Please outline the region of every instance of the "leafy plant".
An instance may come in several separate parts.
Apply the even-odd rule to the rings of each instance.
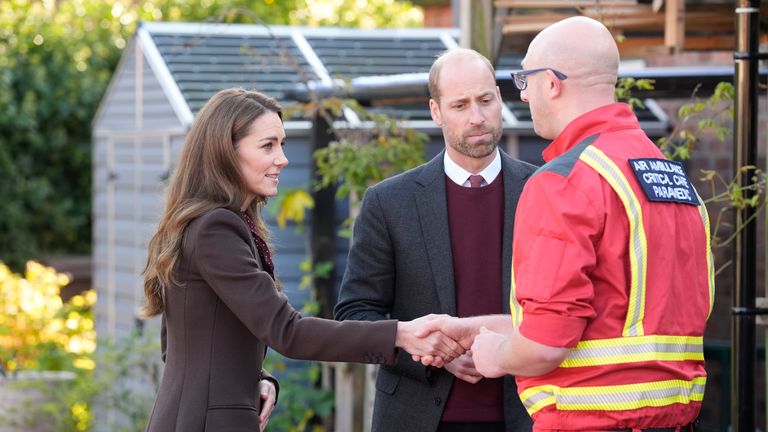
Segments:
[[[330,101],[324,102],[324,106],[329,108],[323,114],[331,118],[341,115],[341,108],[351,108],[363,122],[370,122],[370,128],[332,130],[337,137],[328,147],[317,150],[313,156],[317,164],[318,188],[337,186],[337,198],[342,199],[351,196],[360,198],[368,187],[395,174],[416,166],[424,162],[424,147],[428,139],[426,134],[400,126],[400,120],[384,114],[371,113],[365,110],[354,100]]]
[[[92,307],[96,300],[96,293],[91,290],[63,302],[59,294],[62,287],[69,283],[68,277],[38,263],[29,261],[24,276],[13,273],[5,264],[0,263],[0,373],[12,374],[19,370],[91,370],[95,366],[90,356],[96,348],[96,336],[94,328]]]
[[[719,82],[712,95],[704,100],[698,97],[699,86],[697,86],[692,95],[689,102],[679,107],[677,114],[679,120],[670,134],[659,139],[657,143],[666,156],[672,159],[686,160],[690,158],[693,147],[700,141],[700,137],[714,134],[718,141],[724,142],[726,138],[732,135],[731,123],[733,119],[733,103],[734,89],[733,84],[726,82]]]
[[[341,236],[351,237],[351,227],[363,194],[367,188],[391,176],[424,163],[425,146],[429,136],[421,132],[401,126],[401,120],[384,114],[368,112],[354,100],[329,99],[320,103],[321,115],[326,116],[329,124],[334,124],[330,119],[339,116],[344,108],[352,109],[364,123],[369,124],[368,128],[333,130],[337,139],[331,142],[327,147],[316,150],[313,156],[317,167],[317,189],[336,186],[336,199],[350,198],[351,216],[345,220],[344,227],[340,232]]]
[[[698,95],[699,87],[695,89],[688,102],[679,107],[677,113],[678,120],[669,135],[657,139],[657,144],[667,158],[684,161],[689,160],[704,137],[715,138],[718,142],[725,143],[732,135],[734,85],[728,82],[719,82],[709,97],[703,98]],[[731,224],[727,222],[729,213],[736,209],[752,208],[757,210],[743,225],[754,222],[766,204],[765,196],[767,179],[765,172],[755,166],[743,166],[730,178],[726,178],[715,170],[701,170],[700,180],[707,185],[708,193],[701,196],[713,216],[711,226],[711,244],[713,249],[729,245],[736,237],[738,230],[733,230]],[[743,175],[749,175],[749,181],[746,185],[740,186],[737,179]],[[716,275],[733,263],[729,260],[718,267]]]
[[[732,135],[734,85],[728,82],[719,82],[709,97],[703,98],[699,96],[699,85],[695,88],[688,102],[680,106],[677,111],[677,120],[673,129],[669,134],[658,139],[656,143],[664,155],[670,159],[684,161],[689,160],[704,137],[715,138],[718,142],[725,143]],[[708,193],[701,196],[711,213],[717,213],[712,219],[711,233],[712,249],[730,244],[739,231],[732,231],[726,216],[735,209],[753,208],[758,210],[745,223],[753,222],[766,205],[765,194],[767,180],[765,172],[754,166],[743,166],[729,179],[723,176],[715,170],[702,170],[700,180],[707,185]],[[653,90],[653,80],[636,80],[632,78],[622,78],[616,90],[617,99],[625,101],[634,107],[641,107],[639,99],[632,94],[633,90]],[[744,186],[738,185],[737,178],[748,173],[750,182]],[[732,263],[729,260],[717,269],[717,274]]]
[[[44,421],[46,425],[59,432],[90,431],[97,424],[106,430],[118,432],[140,432],[145,430],[152,404],[154,392],[147,389],[157,390],[159,380],[159,369],[156,361],[159,344],[154,337],[141,336],[137,333],[117,341],[101,341],[99,350],[91,356],[97,367],[92,370],[82,370],[75,373],[73,379],[56,381],[32,380],[23,382],[15,387],[35,391],[45,396],[43,403],[28,404],[24,408],[28,426],[36,426],[35,420]],[[104,415],[107,409],[116,415]]]
[[[631,77],[621,77],[618,81],[615,91],[616,100],[625,102],[633,108],[644,108],[644,104],[641,99],[638,98],[633,95],[633,90],[643,91],[654,89],[655,81],[651,79],[638,79]]]
[[[276,408],[269,421],[269,428],[281,431],[292,432],[323,431],[319,418],[330,416],[334,407],[334,393],[320,387],[321,367],[319,363],[311,363],[306,367],[289,371],[286,358],[275,352],[270,352],[266,358],[264,368],[269,371],[281,373],[279,400]]]

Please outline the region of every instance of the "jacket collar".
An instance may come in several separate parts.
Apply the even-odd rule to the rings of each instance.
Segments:
[[[564,153],[587,137],[600,133],[624,129],[631,129],[640,128],[639,123],[632,109],[626,103],[614,103],[586,112],[569,123],[551,143],[542,152],[543,159],[547,162]]]

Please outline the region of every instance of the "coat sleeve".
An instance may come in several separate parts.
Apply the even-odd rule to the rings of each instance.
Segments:
[[[369,189],[363,199],[360,212],[355,222],[353,237],[342,282],[338,301],[334,309],[334,315],[337,320],[362,320],[373,321],[386,319],[393,305],[395,290],[395,265],[393,248],[376,190]]]
[[[595,210],[595,204],[581,189],[562,179],[559,174],[543,173],[528,182],[521,198],[516,217],[516,226],[513,256],[514,275],[516,280],[516,299],[523,309],[523,318],[519,332],[527,338],[546,345],[560,347],[573,347],[578,343],[587,324],[595,315],[592,303],[594,288],[590,275],[597,264],[596,259],[595,243],[599,241],[603,227],[602,213]]]
[[[234,213],[225,209],[218,209],[201,217],[196,230],[190,231],[194,245],[193,260],[204,279],[220,299],[256,337],[285,356],[297,359],[370,363],[394,363],[396,351],[394,345],[397,325],[395,321],[365,322],[339,322],[311,317],[303,317],[291,307],[285,295],[277,291],[271,277],[260,269],[250,246],[250,234],[244,222]]]
[[[384,215],[379,194],[376,188],[369,188],[364,197],[359,214],[355,222],[353,237],[342,282],[338,301],[334,309],[335,318],[342,321],[349,320],[380,321],[388,319],[390,312],[394,306],[396,274],[395,250]],[[434,369],[413,361],[410,354],[403,350],[398,350],[398,359],[393,369],[399,373],[424,382],[432,381],[437,373]]]

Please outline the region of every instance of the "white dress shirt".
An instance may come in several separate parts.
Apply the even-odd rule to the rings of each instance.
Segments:
[[[470,187],[469,176],[473,174],[467,171],[452,160],[447,152],[444,153],[444,170],[447,176],[455,183],[461,186]],[[476,174],[483,177],[484,181],[481,183],[481,187],[486,186],[494,181],[501,171],[501,161],[498,147],[495,151],[495,156],[491,163],[483,170]]]

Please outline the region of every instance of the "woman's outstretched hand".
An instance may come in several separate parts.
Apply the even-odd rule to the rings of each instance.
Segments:
[[[438,329],[436,323],[431,323],[433,321],[451,318],[447,315],[436,315],[432,314],[411,321],[398,323],[397,335],[395,345],[411,354],[415,361],[428,362],[431,366],[441,367],[445,364],[462,355],[466,350],[462,345]]]

